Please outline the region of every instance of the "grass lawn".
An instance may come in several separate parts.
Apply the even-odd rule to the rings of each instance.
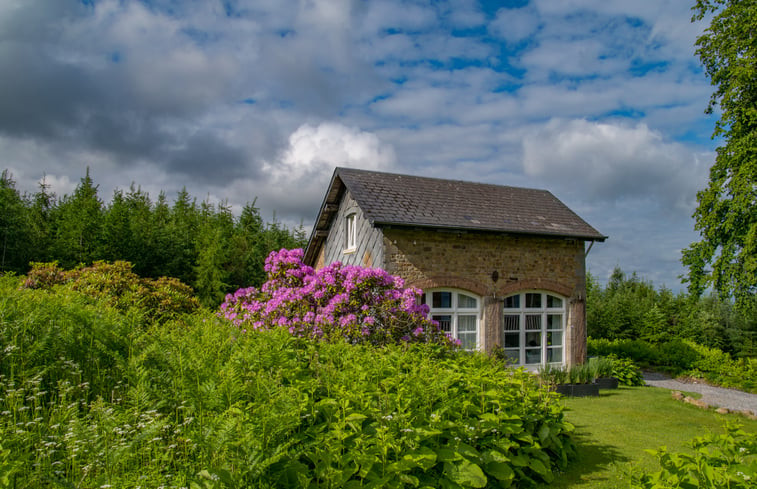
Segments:
[[[567,419],[576,426],[577,456],[564,474],[560,474],[549,488],[601,488],[614,489],[627,487],[628,483],[625,472],[631,464],[650,470],[658,470],[656,459],[643,450],[665,446],[671,451],[688,451],[687,441],[708,431],[721,432],[726,421],[739,422],[746,431],[757,432],[757,422],[735,414],[720,415],[711,410],[704,410],[672,399],[669,390],[651,387],[622,387],[617,390],[601,391],[600,397],[588,398],[565,398],[564,402],[568,409]]]

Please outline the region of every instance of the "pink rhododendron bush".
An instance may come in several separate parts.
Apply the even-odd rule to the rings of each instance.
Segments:
[[[315,339],[334,340],[343,338],[352,343],[368,343],[376,345],[403,342],[437,343],[452,346],[457,344],[435,322],[428,319],[428,306],[420,304],[419,299],[422,291],[416,288],[404,288],[404,281],[380,269],[344,266],[339,261],[317,271],[303,263],[303,249],[289,250],[283,249],[268,255],[265,267],[268,279],[259,290],[253,287],[240,289],[226,297],[219,314],[245,331],[285,328],[293,335]]]

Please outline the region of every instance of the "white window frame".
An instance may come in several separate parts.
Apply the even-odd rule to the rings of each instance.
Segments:
[[[357,215],[354,211],[346,215],[344,219],[345,244],[344,253],[351,253],[357,250]]]
[[[428,305],[429,309],[429,318],[433,320],[435,316],[450,316],[451,321],[449,335],[455,339],[460,339],[459,324],[460,317],[475,317],[475,347],[466,349],[468,351],[472,351],[479,350],[481,346],[481,309],[482,299],[477,295],[465,290],[450,288],[437,288],[425,290],[422,302]],[[433,292],[443,292],[452,294],[450,308],[437,307],[433,307]],[[459,304],[459,295],[461,294],[476,300],[476,307],[472,308],[461,307]]]
[[[565,365],[566,320],[567,316],[567,301],[565,297],[548,291],[536,290],[524,290],[506,297],[503,309],[503,329],[502,346],[505,353],[509,358],[514,358],[513,354],[517,352],[517,366],[534,367],[547,364],[560,365]],[[527,294],[541,295],[539,307],[526,307]],[[539,362],[526,363],[527,354],[535,352],[539,348]],[[561,300],[560,307],[548,307],[548,296]],[[507,307],[508,299],[519,296],[517,307]],[[513,341],[516,337],[516,329],[509,329],[517,316],[517,346],[512,346]],[[528,342],[533,342],[533,335],[538,333],[538,345],[532,346],[527,345],[527,338],[532,337]],[[560,360],[548,362],[550,351],[553,355],[559,350]],[[539,328],[529,328],[528,323],[532,324],[539,322]],[[560,343],[554,342],[555,333],[559,333]],[[555,327],[554,320],[559,315],[559,327]]]

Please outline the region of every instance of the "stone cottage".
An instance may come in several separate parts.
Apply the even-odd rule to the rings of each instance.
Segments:
[[[544,363],[567,364],[582,363],[586,356],[585,285],[585,256],[595,241],[603,241],[607,238],[589,225],[548,191],[342,168],[335,168],[305,253],[305,262],[318,269],[333,262],[381,268],[405,279],[407,285],[422,288],[432,317],[467,349],[491,350],[499,345],[515,364],[534,367]]]

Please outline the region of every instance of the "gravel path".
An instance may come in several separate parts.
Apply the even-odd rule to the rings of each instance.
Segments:
[[[668,376],[655,372],[644,372],[644,377],[647,385],[680,391],[701,393],[702,397],[701,400],[711,406],[722,407],[737,411],[749,410],[757,416],[757,395],[731,389],[716,387],[701,383],[693,382],[683,382],[672,379]]]

